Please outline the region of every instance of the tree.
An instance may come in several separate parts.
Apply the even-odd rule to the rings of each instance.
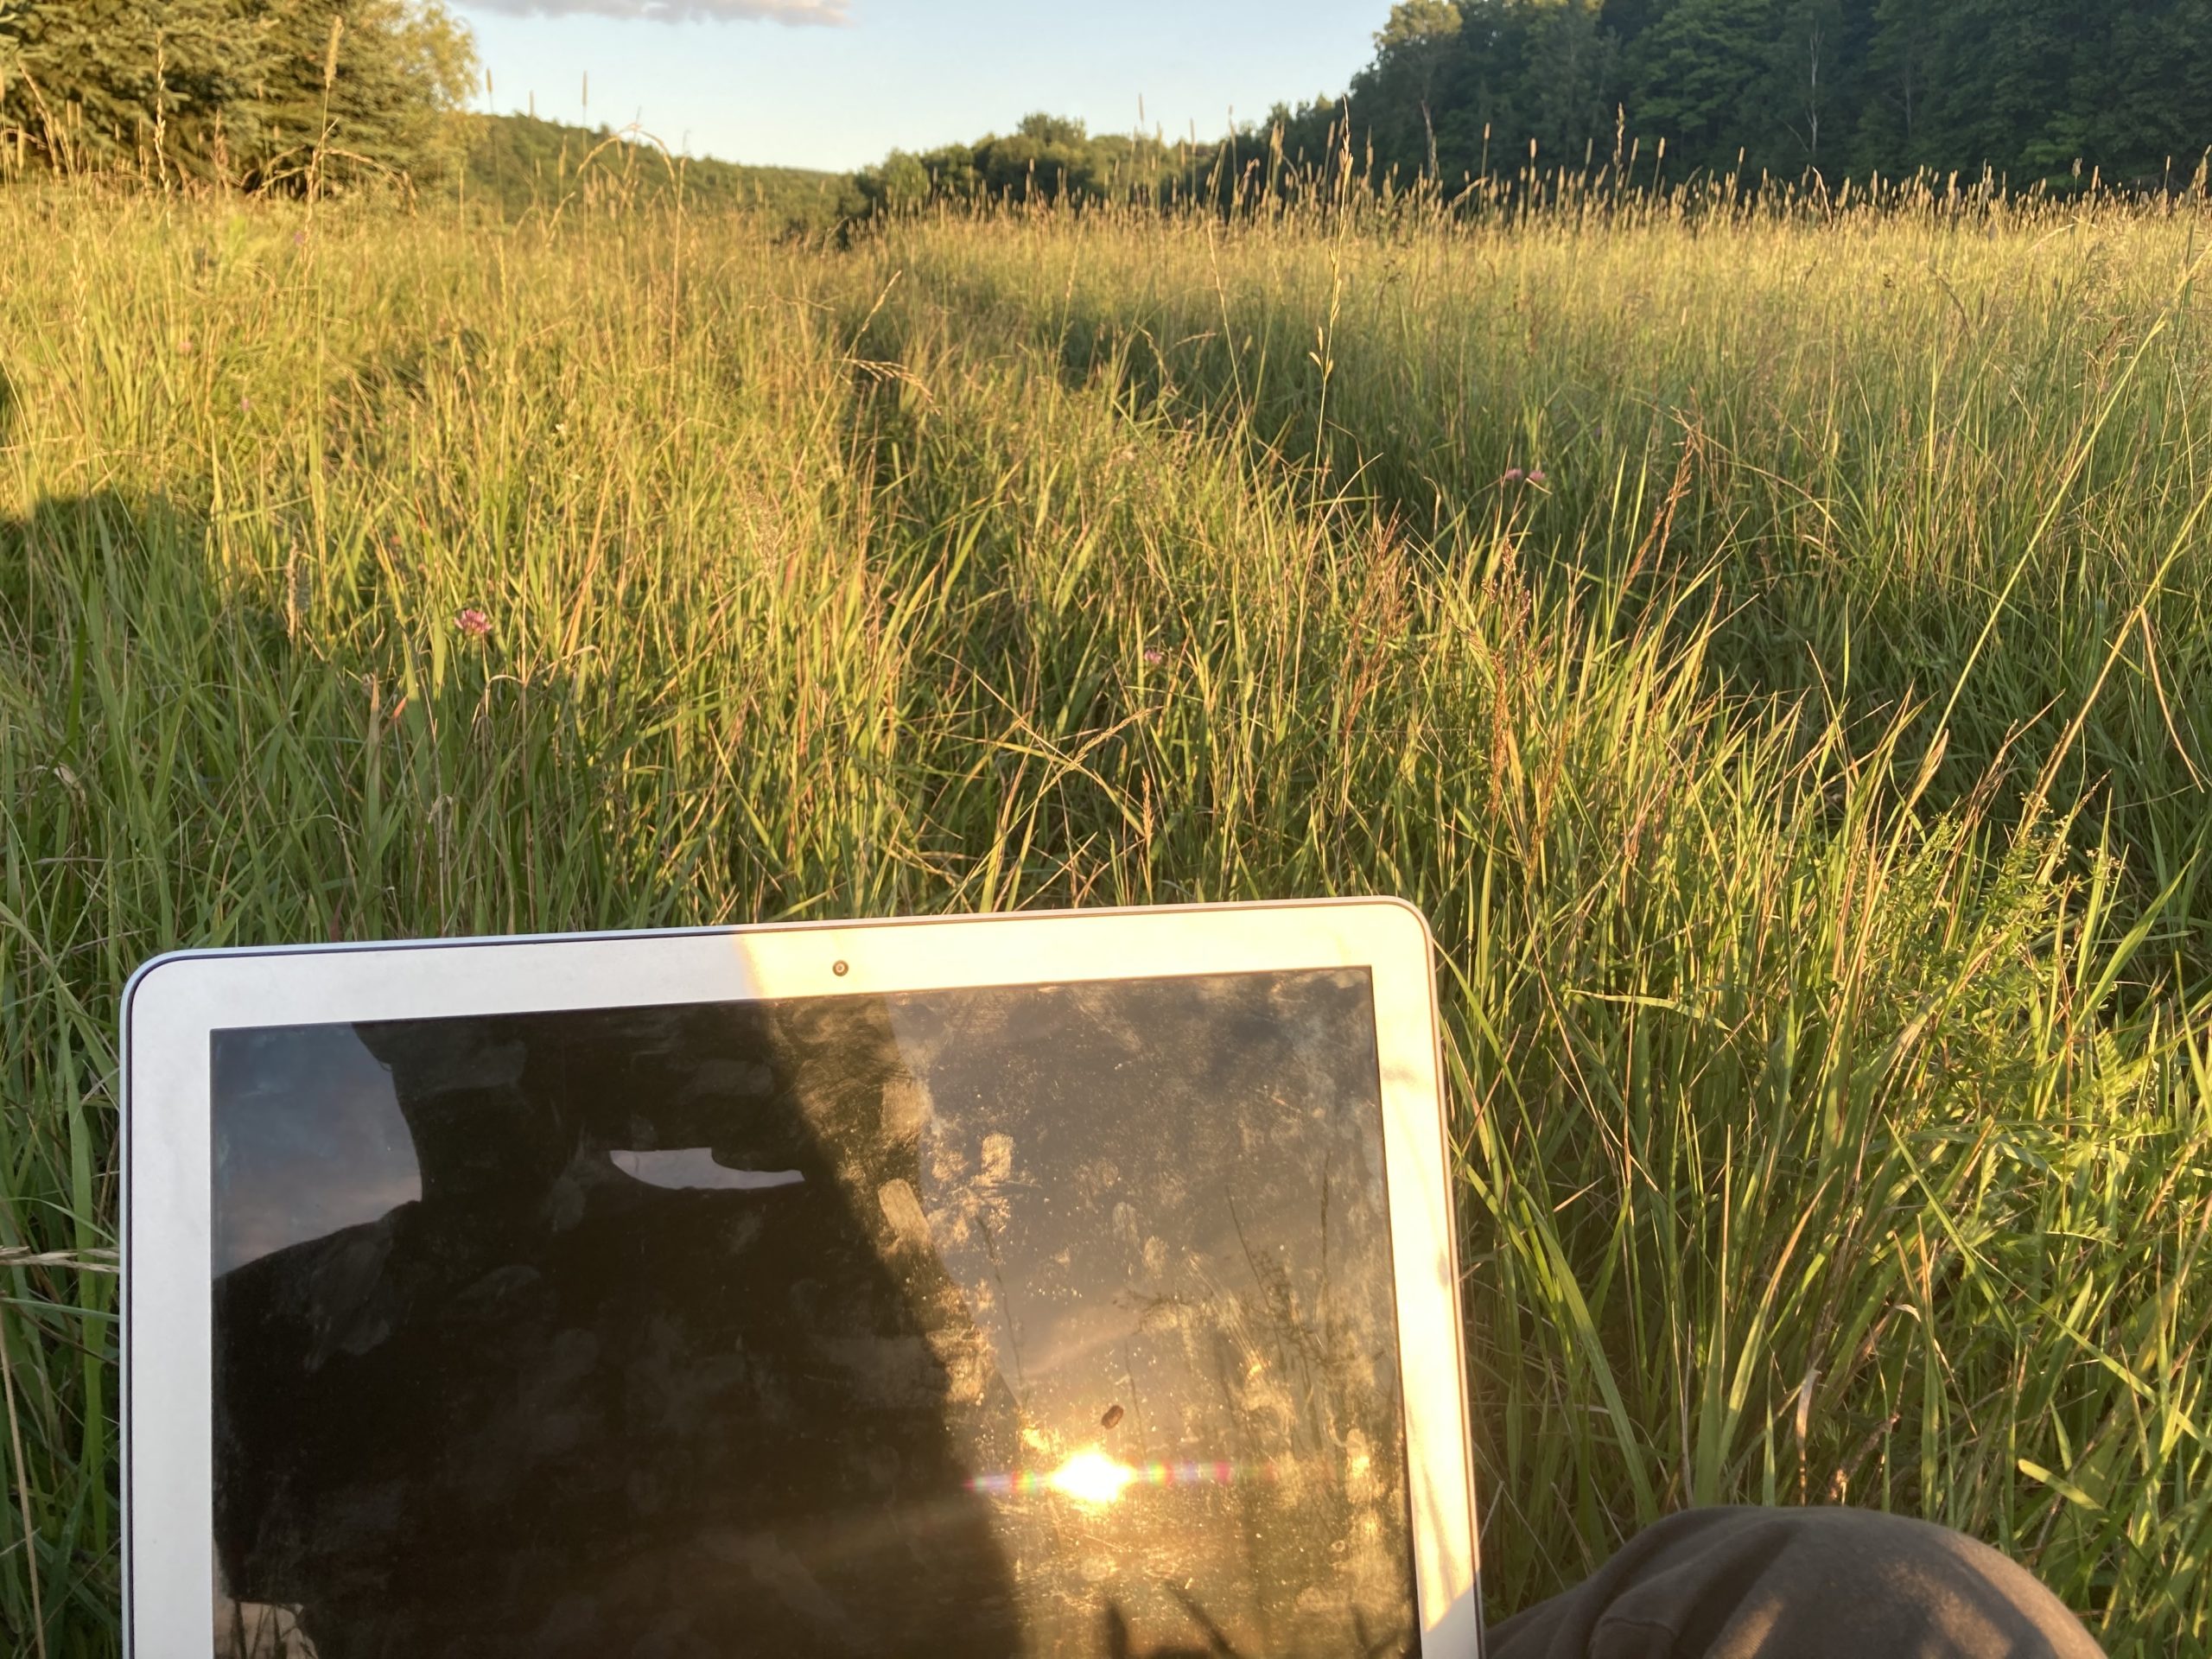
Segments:
[[[0,123],[19,133],[23,148],[52,166],[135,169],[167,178],[220,179],[260,188],[443,175],[460,162],[464,136],[458,113],[476,76],[473,42],[438,0],[0,0]]]
[[[1383,28],[1375,35],[1376,58],[1353,81],[1354,105],[1367,110],[1377,148],[1411,169],[1433,172],[1438,163],[1434,139],[1435,105],[1442,83],[1450,72],[1462,25],[1462,10],[1447,0],[1397,0]]]
[[[2212,141],[2212,0],[1397,0],[1345,97],[1274,107],[1264,130],[1231,136],[1227,150],[1173,154],[1148,140],[1089,137],[1078,123],[1032,116],[1014,133],[918,156],[931,199],[1020,199],[1033,194],[1136,200],[1247,188],[1255,157],[1333,175],[1346,157],[1383,177],[1435,176],[1450,192],[1483,168],[1510,186],[1534,151],[1539,172],[1610,159],[1618,131],[1643,143],[1638,180],[1650,181],[1653,144],[1665,141],[1669,179],[1707,169],[1795,181],[1814,169],[1832,184],[1852,174],[1994,169],[2019,184],[2072,171],[2076,156],[2116,181],[2157,182],[2172,167],[2185,181]],[[862,181],[876,204],[912,193],[915,175],[895,158]]]
[[[140,164],[204,173],[221,148],[220,119],[246,96],[245,76],[260,55],[260,32],[226,0],[0,0],[0,120],[22,133],[30,149],[53,159],[102,168]]]
[[[2081,114],[2078,153],[2101,163],[2108,179],[2163,182],[2170,162],[2185,182],[2212,143],[2212,0],[2180,0],[2175,4],[2154,0],[2113,0],[2104,15],[2107,33],[2101,45],[2077,62],[2068,103]]]
[[[1625,67],[1630,90],[1630,111],[1637,130],[1663,138],[1686,167],[1732,171],[1740,151],[1753,171],[1764,163],[1770,137],[1771,81],[1770,26],[1774,19],[1775,0],[1679,0],[1635,43]]]
[[[1540,162],[1573,168],[1610,142],[1618,112],[1631,135],[1667,143],[1672,177],[1695,168],[1772,175],[1895,173],[1917,167],[1974,173],[1986,165],[2019,182],[2070,171],[2076,156],[2116,179],[2163,178],[2168,156],[2185,175],[2212,141],[2212,0],[1405,0],[1376,38],[1375,57],[1351,83],[1351,137],[1383,167],[1408,171],[1436,163],[1447,178],[1482,163],[1510,174],[1536,143]]]
[[[2069,170],[2088,134],[2069,95],[2078,67],[2088,61],[2105,31],[2103,9],[2069,0],[1946,0],[1932,15],[1928,36],[1928,92],[1922,103],[1910,162],[1936,169],[1975,171],[1986,166],[2018,183]]]
[[[312,167],[320,180],[446,176],[458,164],[466,144],[457,116],[476,79],[473,43],[464,29],[435,0],[260,0],[256,6],[267,42],[250,110],[255,126],[251,181],[262,185],[302,181]]]
[[[1539,158],[1548,155],[1562,164],[1577,165],[1585,156],[1595,156],[1601,140],[1609,143],[1613,130],[1613,109],[1607,94],[1618,75],[1617,50],[1613,38],[1604,29],[1599,8],[1586,0],[1531,0],[1526,10],[1527,124],[1529,136],[1537,141]]]
[[[899,213],[915,209],[931,200],[933,189],[932,175],[922,160],[906,151],[893,150],[880,165],[861,170],[855,181],[868,212],[874,213]]]
[[[1837,130],[1840,88],[1856,67],[1847,48],[1846,8],[1840,0],[1787,0],[1778,10],[1770,48],[1770,107],[1777,130],[1762,147],[1765,163],[1778,172],[1818,168],[1822,163],[1824,135],[1830,159],[1840,154],[1847,133]]]

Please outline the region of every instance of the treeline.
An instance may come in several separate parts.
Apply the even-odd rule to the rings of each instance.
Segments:
[[[507,217],[575,203],[648,206],[681,200],[698,211],[744,210],[792,232],[829,232],[864,210],[849,175],[668,156],[647,139],[517,115],[485,117],[465,111],[479,71],[470,35],[439,0],[0,0],[0,174],[53,170],[133,175],[152,181],[283,190],[390,184],[450,192]]]
[[[1700,171],[1793,179],[1991,172],[2017,186],[2095,173],[2112,184],[2187,181],[2212,139],[2212,0],[1401,0],[1376,40],[1376,56],[1353,79],[1348,98],[1276,111],[1294,153],[1325,151],[1332,124],[1347,119],[1354,148],[1405,174],[1427,173],[1447,185],[1537,163],[1572,168],[1635,156],[1673,179]]]
[[[1639,185],[1675,185],[1701,175],[1808,181],[1988,172],[2014,188],[2080,176],[2133,188],[2190,181],[2212,140],[2212,0],[1399,0],[1345,95],[1276,108],[1268,121],[1209,145],[1088,132],[1081,123],[1036,114],[1009,134],[887,159],[850,177],[693,160],[681,170],[685,200],[760,211],[797,230],[936,202],[1228,200],[1354,171],[1369,182],[1427,181],[1443,194],[1585,168]],[[656,200],[676,187],[647,165],[646,146],[524,117],[466,118],[477,70],[470,36],[439,0],[0,0],[0,172],[54,168],[285,190],[382,179],[469,188],[510,212],[582,190]],[[590,177],[575,185],[569,169],[604,143]]]
[[[880,165],[861,170],[855,178],[857,197],[870,213],[912,208],[931,201],[962,203],[999,200],[1155,201],[1192,189],[1211,163],[1215,148],[1171,143],[1144,135],[1090,134],[1080,121],[1039,113],[1026,118],[1013,133],[914,153],[894,151]]]
[[[467,132],[454,117],[474,84],[475,61],[471,38],[437,0],[0,0],[0,149],[12,171],[38,167],[281,188],[372,178],[425,180],[450,175],[461,163]]]
[[[1665,187],[1703,177],[1808,182],[1986,174],[2018,190],[2048,182],[2133,188],[2189,185],[2212,144],[2212,0],[1399,0],[1345,95],[1276,106],[1268,120],[1211,145],[1175,145],[1141,137],[1089,136],[1080,124],[1033,115],[1012,134],[912,155],[897,152],[856,177],[859,197],[874,212],[932,201],[1248,200],[1351,175],[1370,183],[1429,181],[1447,199],[1482,182],[1486,200],[1526,177],[1608,170],[1616,182]]]
[[[474,118],[467,137],[465,189],[470,198],[508,216],[558,210],[563,203],[668,207],[680,202],[688,212],[738,211],[755,215],[785,233],[830,232],[865,209],[850,175],[800,168],[744,165],[711,158],[674,156],[642,136],[564,124],[524,115]]]

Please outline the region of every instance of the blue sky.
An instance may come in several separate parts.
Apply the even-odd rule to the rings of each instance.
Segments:
[[[492,81],[491,110],[535,108],[542,117],[620,126],[636,121],[671,146],[739,161],[847,168],[879,159],[893,147],[915,149],[1009,128],[1038,108],[1084,119],[1095,130],[1133,130],[1140,117],[1173,135],[1218,136],[1230,118],[1256,119],[1274,103],[1339,91],[1367,58],[1390,0],[1093,0],[1086,6],[1022,4],[1014,0],[448,0],[472,29]]]

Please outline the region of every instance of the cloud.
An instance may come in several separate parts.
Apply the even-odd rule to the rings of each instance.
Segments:
[[[594,16],[675,22],[698,21],[766,21],[791,26],[846,26],[850,23],[849,0],[467,0],[467,10],[522,16]]]

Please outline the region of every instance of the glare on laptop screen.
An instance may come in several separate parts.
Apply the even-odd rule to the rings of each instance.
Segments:
[[[1373,1005],[1364,969],[1177,978],[218,1032],[213,1046],[217,1655],[1134,1655],[1350,1656],[1418,1650]]]

